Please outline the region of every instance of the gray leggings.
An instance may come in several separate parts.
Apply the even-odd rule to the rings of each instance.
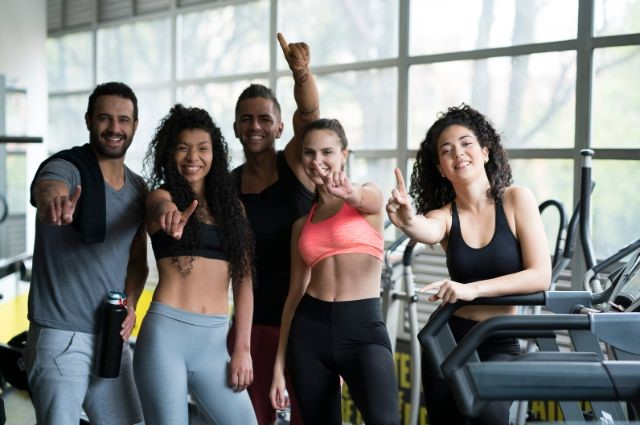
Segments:
[[[229,328],[228,317],[224,315],[203,315],[180,310],[161,303],[153,302],[142,324],[134,352],[134,372],[146,425],[188,425],[188,390],[208,423],[216,425],[257,425],[255,414],[247,391],[236,393],[228,385],[227,371],[229,360],[226,344],[226,336]]]

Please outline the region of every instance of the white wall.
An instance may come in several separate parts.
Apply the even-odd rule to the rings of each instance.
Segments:
[[[16,81],[18,87],[27,89],[27,97],[29,115],[27,128],[30,136],[44,136],[46,132],[47,120],[47,82],[45,46],[46,40],[46,0],[1,0],[0,5],[0,73],[5,75],[8,81]]]
[[[47,129],[47,81],[45,44],[46,40],[46,0],[0,0],[0,74],[3,74],[8,82],[15,82],[15,87],[27,89],[27,136],[45,137]],[[33,145],[28,148],[29,179],[35,172],[36,167],[43,158],[45,150],[43,146]],[[27,236],[28,250],[32,250],[33,232],[32,226],[28,226],[29,228]],[[33,208],[28,208],[29,214],[27,218],[27,223],[33,223],[34,213]]]

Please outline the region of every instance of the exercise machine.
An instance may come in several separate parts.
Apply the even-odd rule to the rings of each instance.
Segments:
[[[442,372],[447,379],[462,413],[471,417],[478,416],[487,401],[538,398],[568,400],[600,400],[613,401],[622,400],[637,406],[640,399],[640,361],[601,360],[595,353],[583,352],[528,353],[517,357],[512,361],[480,362],[472,356],[479,344],[488,336],[496,334],[518,336],[523,332],[566,329],[591,332],[595,339],[604,341],[625,351],[640,355],[640,313],[613,313],[605,314],[589,313],[585,314],[561,314],[548,317],[534,316],[505,316],[488,319],[472,329],[442,364]],[[623,420],[624,416],[618,412],[599,410],[596,417],[600,420],[605,419]]]
[[[406,235],[402,235],[387,248],[385,252],[382,276],[382,311],[389,334],[393,352],[395,352],[397,337],[399,326],[408,323],[408,328],[411,360],[410,367],[410,406],[408,425],[417,425],[420,405],[421,377],[421,369],[420,348],[417,338],[419,328],[417,307],[418,297],[415,292],[414,276],[412,266],[414,258],[423,249],[423,245],[410,241]],[[398,252],[403,249],[402,256],[398,260]]]
[[[598,340],[592,330],[597,329],[601,339],[627,352],[636,354],[640,349],[638,342],[630,338],[639,331],[640,315],[616,313],[610,314],[571,314],[579,309],[592,308],[611,295],[605,292],[596,295],[588,291],[549,291],[535,294],[477,299],[471,302],[461,302],[443,305],[430,319],[418,336],[425,358],[430,367],[449,382],[461,412],[470,416],[478,415],[487,400],[497,399],[508,400],[557,399],[567,421],[585,421],[580,405],[565,400],[601,400],[606,401],[626,399],[610,392],[606,397],[600,393],[576,396],[566,396],[566,392],[555,393],[547,386],[557,383],[551,380],[529,381],[529,376],[530,366],[527,361],[547,362],[542,368],[549,367],[552,361],[573,362],[604,362]],[[485,329],[470,344],[466,336],[458,347],[447,322],[456,310],[465,305],[543,305],[555,315],[521,315],[496,317],[478,324],[470,333],[481,326]],[[535,338],[543,341],[541,348],[549,351],[524,354],[515,358],[521,360],[510,362],[480,362],[475,350],[484,337],[498,333],[502,336],[512,336],[520,338]],[[479,370],[477,365],[510,364],[505,369],[519,374],[509,376],[515,383],[509,384],[529,388],[529,393],[510,391],[509,396],[503,395],[493,398],[496,388],[486,393],[468,389],[477,382],[470,380],[467,364],[474,370]],[[596,345],[598,350],[564,353],[559,352],[555,339],[555,331],[561,329],[578,333],[576,339],[580,347]],[[594,402],[594,411],[597,416],[607,414],[617,419],[625,417],[622,408],[618,403],[599,404]],[[573,381],[563,374],[563,385],[572,388],[581,385],[582,378]],[[580,367],[562,364],[576,373],[580,371]],[[617,333],[613,342],[608,335]],[[461,362],[466,367],[458,367]],[[459,349],[464,343],[466,348]],[[488,379],[485,374],[482,379]]]

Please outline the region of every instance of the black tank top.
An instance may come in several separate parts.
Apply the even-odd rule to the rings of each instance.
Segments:
[[[253,323],[263,325],[279,325],[284,304],[289,289],[290,267],[291,226],[299,218],[309,212],[315,194],[308,190],[298,179],[288,165],[283,151],[278,151],[277,156],[277,164],[278,180],[260,193],[241,193],[242,165],[233,170],[235,180],[240,198],[245,207],[248,220],[252,228],[255,240],[255,257],[256,276],[254,276],[254,310]]]
[[[199,245],[188,254],[186,247],[180,245],[178,241],[161,230],[156,232],[150,236],[152,247],[156,260],[169,257],[184,256],[192,255],[195,257],[200,257],[212,259],[218,259],[228,261],[228,257],[225,251],[223,250],[221,241],[218,232],[217,226],[211,224],[199,223],[200,229],[198,233],[200,237]]]
[[[487,245],[478,249],[470,247],[466,244],[461,233],[459,219],[456,204],[452,202],[452,223],[449,235],[446,254],[448,271],[452,280],[462,283],[467,283],[475,281],[493,278],[517,272],[523,270],[521,249],[518,241],[509,227],[501,201],[495,203],[495,229],[493,237]]]

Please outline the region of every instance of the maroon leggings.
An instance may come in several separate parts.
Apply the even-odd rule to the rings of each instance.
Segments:
[[[270,425],[275,419],[275,411],[272,406],[269,397],[280,330],[279,326],[253,325],[251,333],[251,353],[253,364],[254,381],[247,389],[252,402],[259,425]],[[287,385],[291,406],[291,425],[304,425],[297,407],[297,402],[294,394],[293,387],[287,374]],[[227,345],[229,353],[232,353],[235,340],[235,323],[228,334]]]

